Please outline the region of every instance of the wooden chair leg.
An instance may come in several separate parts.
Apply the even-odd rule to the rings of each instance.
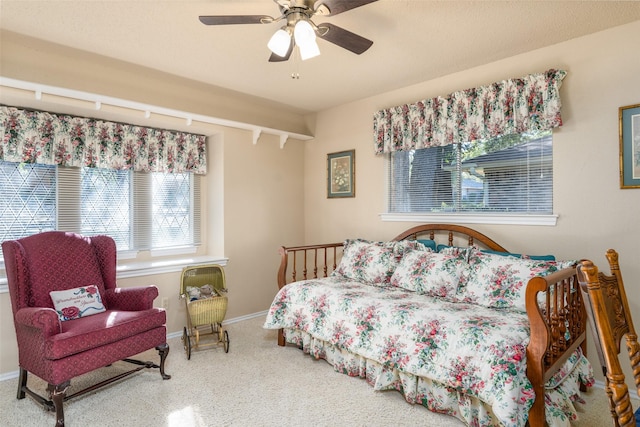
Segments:
[[[619,427],[619,424],[617,415],[614,408],[615,408],[615,404],[613,400],[613,394],[608,384],[608,382],[605,376],[605,392],[606,392],[609,403],[609,407],[612,419],[613,419],[615,427]]]
[[[67,390],[70,384],[70,381],[66,381],[66,382],[56,385],[49,384],[47,388],[48,393],[50,398],[54,405],[56,416],[56,422],[55,427],[64,427],[64,414],[63,405],[66,393]]]
[[[20,366],[19,375],[19,380],[18,385],[17,398],[18,400],[26,398],[25,397],[25,390],[27,383],[28,375],[28,371],[27,371],[21,367]]]
[[[636,425],[635,418],[631,406],[627,386],[624,380],[624,374],[615,374],[607,373],[606,377],[611,395],[611,400],[614,404],[617,421],[620,426],[629,427],[635,427]]]
[[[166,343],[165,343],[155,348],[158,350],[160,357],[160,371],[161,375],[164,380],[167,380],[171,378],[171,376],[165,373],[164,368],[166,359],[168,355],[170,349],[168,344]]]

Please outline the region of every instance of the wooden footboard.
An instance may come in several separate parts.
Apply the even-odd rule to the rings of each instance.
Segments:
[[[537,397],[529,414],[529,423],[532,427],[545,425],[544,390],[544,385],[574,351],[580,346],[586,356],[586,316],[575,268],[567,268],[547,276],[534,278],[529,281],[526,292],[526,306],[531,328],[531,335],[530,342],[527,348],[527,375],[533,386]]]
[[[545,426],[544,385],[574,351],[580,346],[586,356],[586,316],[576,275],[575,268],[568,268],[545,277],[537,277],[529,281],[526,293],[526,307],[531,326],[531,336],[527,351],[527,373],[536,394],[536,400],[529,413],[529,425],[533,427]],[[326,277],[336,269],[342,255],[343,243],[336,243],[280,248],[281,261],[277,279],[279,289],[294,281]],[[393,240],[402,240],[429,239],[448,246],[475,246],[496,251],[508,252],[505,248],[483,234],[464,226],[443,224],[427,224],[414,227],[398,235]],[[286,342],[281,329],[278,335],[278,344],[284,346]]]

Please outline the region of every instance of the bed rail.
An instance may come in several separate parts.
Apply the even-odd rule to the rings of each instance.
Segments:
[[[578,347],[582,348],[583,354],[587,355],[586,342],[586,314],[581,295],[575,267],[563,269],[545,277],[535,277],[528,282],[526,293],[526,306],[531,328],[531,339],[527,349],[527,375],[533,385],[536,395],[536,399],[529,413],[529,422],[530,426],[545,425],[544,399],[539,399],[538,396],[544,396],[544,385],[551,377],[574,352]]]
[[[336,269],[338,262],[342,255],[343,242],[326,244],[291,247],[280,247],[279,252],[281,257],[281,261],[278,273],[278,285],[279,289],[288,283],[311,278],[318,278],[320,273],[322,277],[326,277]],[[291,275],[287,278],[287,269],[291,264]],[[301,277],[297,276],[299,271],[301,271]]]

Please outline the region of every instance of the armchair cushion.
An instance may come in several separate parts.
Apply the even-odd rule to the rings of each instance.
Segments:
[[[161,309],[155,308],[142,311],[122,311],[110,310],[87,317],[62,322],[62,332],[50,337],[45,342],[43,357],[47,359],[56,360],[91,349],[104,346],[121,340],[127,337],[132,337],[158,327],[162,327],[166,321],[166,312]]]
[[[96,286],[91,285],[60,291],[51,291],[50,294],[56,311],[61,321],[65,321],[92,315],[105,311],[105,306],[103,305],[100,293]]]

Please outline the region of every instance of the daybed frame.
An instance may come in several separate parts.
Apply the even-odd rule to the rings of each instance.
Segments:
[[[545,277],[535,277],[528,282],[526,293],[526,307],[531,329],[530,343],[527,348],[527,375],[537,396],[529,412],[529,425],[533,427],[545,426],[544,385],[574,351],[580,346],[586,356],[586,316],[575,268],[568,268]],[[281,261],[277,278],[279,289],[291,282],[327,276],[336,269],[342,254],[343,243],[336,243],[280,248]],[[480,232],[464,226],[445,224],[426,224],[413,227],[395,237],[393,241],[421,239],[428,239],[451,246],[474,246],[495,251],[508,252],[505,248]],[[278,345],[285,346],[285,340],[281,329],[278,334]],[[540,308],[538,300],[546,301],[545,307],[551,307],[548,311]],[[287,267],[291,265],[291,273],[287,275]],[[539,297],[538,292],[546,293]]]

